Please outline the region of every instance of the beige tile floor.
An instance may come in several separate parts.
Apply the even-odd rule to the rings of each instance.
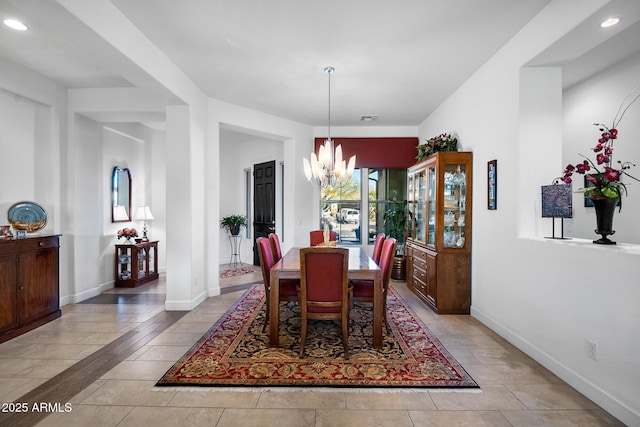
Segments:
[[[406,287],[405,283],[393,282],[394,289],[408,303],[480,385],[481,390],[415,390],[391,391],[380,389],[312,389],[155,388],[154,384],[163,374],[245,291],[235,289],[244,283],[261,280],[260,272],[222,280],[222,296],[210,298],[72,398],[70,412],[51,414],[37,426],[280,426],[493,426],[596,426],[621,425],[617,420],[528,357],[469,316],[438,316],[423,305]],[[64,306],[61,318],[8,342],[0,344],[0,394],[2,402],[20,401],[21,396],[164,309],[162,305],[134,304],[75,304]],[[163,294],[165,283],[162,275],[160,281],[144,287],[143,292]],[[114,289],[111,293],[135,291]]]

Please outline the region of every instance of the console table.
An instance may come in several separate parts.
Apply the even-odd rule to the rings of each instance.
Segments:
[[[59,305],[59,235],[40,235],[20,239],[6,238],[0,238],[0,343],[22,334],[61,316]]]
[[[149,241],[132,244],[115,245],[115,287],[135,287],[153,281],[159,277],[158,270],[158,241]]]

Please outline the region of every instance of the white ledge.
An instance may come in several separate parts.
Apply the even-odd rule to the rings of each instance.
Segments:
[[[614,245],[608,245],[594,244],[593,240],[578,238],[565,238],[565,239],[528,236],[521,236],[518,238],[525,240],[544,242],[551,244],[561,245],[585,248],[596,250],[605,250],[609,252],[615,252],[636,255],[640,256],[640,245],[627,243],[617,243]]]

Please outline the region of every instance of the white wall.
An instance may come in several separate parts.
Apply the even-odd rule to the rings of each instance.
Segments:
[[[37,203],[43,203],[39,200],[35,200],[35,156],[36,144],[34,132],[36,110],[42,107],[37,104],[19,96],[0,91],[0,182],[2,182],[0,193],[0,224],[9,225],[6,214],[12,204],[22,201],[33,201]]]
[[[272,161],[276,161],[276,222],[278,227],[282,226],[279,215],[280,209],[281,186],[280,163],[283,158],[283,142],[235,132],[221,131],[220,151],[221,165],[220,174],[223,179],[220,190],[220,217],[235,214],[245,215],[245,178],[244,173],[245,169],[253,170],[254,164]],[[246,239],[245,228],[241,230],[242,241],[240,249],[242,263],[253,264],[253,248],[255,239],[252,232],[253,228],[250,223],[248,227],[252,237]],[[221,230],[219,246],[219,264],[225,264],[230,262],[231,251],[227,231]]]
[[[562,130],[560,119],[548,114],[534,114],[543,107],[561,113],[560,75],[552,69],[522,70],[522,66],[601,6],[605,2],[572,0],[551,3],[419,126],[421,140],[444,132],[457,132],[461,149],[474,151],[474,196],[472,259],[472,315],[490,327],[628,425],[640,425],[640,344],[637,339],[640,326],[637,310],[640,293],[637,283],[640,276],[640,251],[637,246],[600,247],[583,240],[563,241],[544,239],[541,234],[545,224],[537,212],[540,197],[539,186],[548,184],[563,171],[563,164],[560,145]],[[486,210],[487,160],[498,159],[498,211]],[[599,343],[599,360],[595,361],[587,357],[587,339]],[[522,81],[532,86],[523,89]],[[536,91],[549,96],[536,96]],[[542,146],[531,145],[537,140]]]
[[[3,183],[0,190],[0,211],[5,212],[4,217],[0,217],[0,223],[7,224],[6,212],[13,203],[25,200],[36,202],[44,207],[48,215],[47,226],[40,232],[46,234],[64,233],[63,226],[68,215],[60,202],[61,198],[66,197],[66,193],[61,192],[61,178],[66,164],[61,156],[64,149],[62,142],[66,136],[66,92],[62,87],[39,75],[10,63],[0,60],[0,149],[2,159],[0,161],[0,182]],[[61,239],[60,260],[60,292],[62,301],[64,295],[68,295],[68,284],[71,279],[72,271],[70,256],[72,248],[67,236],[63,235]]]
[[[583,154],[595,161],[595,154],[591,151],[601,134],[593,123],[602,123],[611,127],[615,115],[624,97],[634,88],[640,85],[640,54],[637,54],[570,88],[563,95],[564,124],[563,143],[563,164],[575,164],[585,159],[578,154]],[[640,226],[638,226],[638,214],[640,210],[640,182],[624,176],[623,180],[628,190],[628,197],[623,197],[621,213],[616,210],[614,221],[615,235],[611,236],[613,241],[640,244]],[[640,133],[640,102],[636,102],[629,109],[618,127],[619,138],[614,145],[614,161],[629,161],[638,165],[627,172],[640,179],[640,145],[637,140]],[[573,199],[575,219],[566,221],[573,236],[588,239],[599,238],[594,232],[595,224],[595,209],[584,207],[582,194],[576,193]],[[583,187],[583,175],[574,174],[573,191]]]
[[[103,241],[104,231],[104,180],[109,179],[110,173],[104,170],[102,162],[102,144],[103,132],[101,124],[75,113],[71,118],[73,139],[82,143],[75,143],[69,161],[73,164],[71,184],[66,187],[72,194],[75,202],[70,206],[73,220],[66,224],[67,240],[73,240],[74,249],[72,257],[73,279],[69,284],[68,302],[78,302],[100,294],[101,276],[106,242]]]
[[[284,197],[283,201],[284,221],[282,234],[286,237],[283,243],[283,252],[293,246],[308,243],[308,231],[317,221],[317,199],[306,182],[302,165],[302,157],[311,152],[313,145],[312,128],[295,122],[223,102],[210,99],[208,110],[208,139],[205,149],[206,156],[205,211],[207,219],[206,244],[209,295],[216,295],[220,293],[219,282],[220,242],[224,237],[223,231],[218,227],[222,212],[220,195],[225,177],[220,172],[225,159],[219,155],[221,150],[220,129],[230,130],[274,140],[283,141],[283,159],[285,166]]]

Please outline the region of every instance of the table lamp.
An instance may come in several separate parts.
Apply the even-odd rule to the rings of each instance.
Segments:
[[[148,206],[139,206],[136,211],[134,216],[134,220],[140,220],[144,221],[143,226],[143,234],[142,241],[148,241],[147,230],[147,220],[153,220],[154,218]]]

